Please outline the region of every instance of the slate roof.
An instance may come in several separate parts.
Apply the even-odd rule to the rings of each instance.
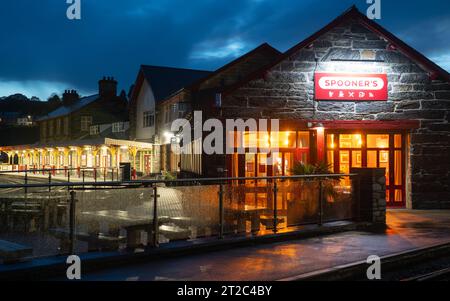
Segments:
[[[81,98],[69,106],[62,106],[39,119],[38,121],[42,121],[46,120],[60,117],[68,115],[83,108],[84,107],[94,102],[98,99],[99,99],[99,94],[94,94],[96,95],[93,95]]]
[[[152,88],[155,97],[155,101],[159,102],[185,87],[190,85],[198,80],[207,76],[212,73],[209,71],[175,68],[143,65],[141,67],[142,72]]]

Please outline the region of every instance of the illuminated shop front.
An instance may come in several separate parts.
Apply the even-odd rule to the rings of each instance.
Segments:
[[[204,176],[213,176],[216,169],[226,169],[231,176],[264,176],[289,175],[294,162],[323,163],[330,165],[330,173],[351,173],[353,168],[384,168],[386,173],[386,199],[388,207],[403,207],[417,209],[434,209],[450,208],[450,193],[448,189],[448,175],[450,163],[449,117],[450,113],[450,74],[353,7],[320,30],[279,56],[276,61],[254,73],[232,87],[222,90],[211,116],[223,120],[278,119],[280,123],[279,151],[275,155],[276,159],[272,165],[266,164],[266,154],[249,149],[243,154],[227,155],[224,161],[203,156],[201,164],[209,166],[201,170]],[[255,133],[244,133],[244,139],[251,145],[263,148],[272,143],[265,132]],[[340,183],[343,188],[350,186],[347,179]]]

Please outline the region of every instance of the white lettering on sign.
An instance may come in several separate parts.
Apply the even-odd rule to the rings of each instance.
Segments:
[[[319,81],[319,87],[326,90],[382,90],[384,87],[384,82],[381,78],[371,77],[360,77],[356,78],[352,77],[334,77],[331,76],[327,77],[322,77]]]

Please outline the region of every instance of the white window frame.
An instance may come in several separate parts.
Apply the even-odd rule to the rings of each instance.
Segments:
[[[147,111],[143,113],[143,128],[147,128],[152,127],[155,125],[155,115],[153,111]]]
[[[98,135],[100,132],[100,126],[98,125],[92,125],[94,126],[90,126],[90,135],[93,136]]]
[[[86,132],[90,130],[90,127],[93,121],[93,117],[91,116],[81,116],[81,131]]]
[[[112,124],[112,132],[114,133],[118,133],[125,132],[125,126],[124,122],[117,122]]]

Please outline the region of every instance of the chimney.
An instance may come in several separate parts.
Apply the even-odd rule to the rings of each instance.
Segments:
[[[104,78],[99,81],[99,93],[100,97],[109,98],[118,96],[117,95],[117,81],[112,77],[102,77]]]
[[[65,91],[63,94],[63,105],[66,106],[70,106],[76,102],[79,98],[79,96],[76,90],[65,90]]]

